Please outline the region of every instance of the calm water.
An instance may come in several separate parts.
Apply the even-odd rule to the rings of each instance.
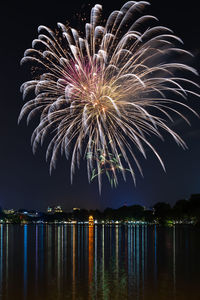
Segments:
[[[99,226],[89,227],[85,225],[0,225],[0,299],[6,300],[41,299],[74,299],[114,299],[159,300],[167,299],[188,300],[200,300],[200,231],[189,227],[169,228],[161,228],[141,226]]]

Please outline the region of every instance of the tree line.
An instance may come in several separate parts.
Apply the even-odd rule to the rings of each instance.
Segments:
[[[14,223],[18,223],[24,220],[31,222],[32,221],[42,221],[46,222],[63,221],[76,221],[83,222],[88,221],[89,216],[92,215],[94,220],[108,222],[113,222],[117,221],[121,222],[136,221],[141,221],[149,223],[165,224],[176,223],[183,223],[187,224],[191,223],[193,224],[200,225],[200,194],[194,194],[187,200],[183,199],[176,202],[174,206],[171,206],[169,203],[161,202],[156,203],[151,209],[147,209],[143,206],[139,205],[123,206],[119,208],[115,209],[111,208],[106,208],[103,212],[99,210],[88,210],[84,209],[76,210],[72,212],[48,213],[41,213],[36,217],[32,217],[29,215],[25,215],[21,212],[24,210],[20,210],[11,215],[7,215],[2,212],[0,214],[0,220],[7,220]]]

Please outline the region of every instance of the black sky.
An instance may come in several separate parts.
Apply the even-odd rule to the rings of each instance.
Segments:
[[[96,1],[83,1],[79,0],[69,1],[36,1],[26,3],[18,1],[15,7],[9,2],[1,4],[1,106],[0,129],[1,142],[0,153],[0,205],[4,208],[11,208],[46,209],[47,205],[60,204],[65,208],[78,207],[93,208],[118,207],[126,203],[130,205],[138,203],[149,207],[159,201],[166,201],[173,205],[176,200],[183,198],[188,198],[190,193],[200,193],[200,120],[191,115],[188,115],[192,123],[192,127],[187,126],[177,118],[174,127],[186,141],[189,149],[185,151],[178,147],[169,136],[165,136],[165,143],[156,139],[152,141],[165,162],[167,173],[164,172],[155,157],[148,151],[146,161],[141,157],[140,161],[143,168],[144,178],[137,176],[137,183],[136,188],[129,177],[126,183],[121,180],[117,189],[112,189],[107,182],[103,186],[102,195],[99,196],[97,183],[88,184],[86,171],[84,163],[81,169],[77,170],[73,185],[70,185],[69,172],[69,163],[64,159],[60,159],[56,169],[50,177],[48,165],[45,161],[45,149],[39,149],[35,156],[32,153],[30,142],[33,125],[27,127],[24,119],[18,127],[17,122],[18,115],[23,104],[22,97],[19,91],[20,85],[29,78],[26,68],[20,67],[19,63],[25,50],[30,47],[33,39],[37,37],[37,27],[42,24],[54,29],[57,22],[65,23],[68,19],[75,28],[79,19],[75,13],[85,12],[88,17],[90,8]],[[200,71],[200,27],[198,3],[193,1],[170,0],[166,1],[152,0],[147,12],[159,18],[160,24],[172,28],[175,34],[181,37],[184,42],[184,48],[194,53],[196,57],[192,64]],[[119,9],[125,1],[97,1],[102,5],[106,17],[112,10]],[[191,106],[200,112],[198,100],[190,97]]]

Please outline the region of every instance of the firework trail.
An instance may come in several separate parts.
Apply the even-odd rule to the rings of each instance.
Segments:
[[[85,24],[85,37],[76,30],[58,22],[58,28],[55,32],[45,26],[38,26],[39,37],[32,42],[32,48],[25,51],[21,63],[30,62],[36,69],[36,78],[21,85],[24,100],[29,95],[35,95],[22,108],[19,119],[27,114],[27,123],[36,114],[40,115],[40,120],[32,135],[32,143],[34,153],[38,144],[42,144],[46,136],[51,137],[45,157],[50,160],[50,172],[56,165],[56,159],[59,153],[65,153],[67,159],[71,159],[71,180],[82,156],[87,159],[88,179],[98,176],[99,188],[101,190],[101,179],[102,173],[107,172],[108,178],[112,172],[112,181],[117,184],[117,173],[121,173],[124,179],[128,169],[135,181],[135,166],[142,173],[141,168],[136,156],[138,149],[145,158],[146,148],[150,148],[156,156],[164,169],[164,165],[156,150],[148,140],[152,134],[162,139],[161,131],[167,131],[179,146],[186,147],[184,141],[167,125],[167,121],[173,121],[171,114],[176,114],[187,122],[187,118],[182,114],[182,107],[194,111],[183,102],[189,94],[199,96],[193,89],[199,86],[188,78],[176,76],[177,72],[197,74],[196,70],[189,66],[176,60],[169,61],[169,57],[179,57],[192,54],[180,48],[182,43],[181,39],[173,34],[169,28],[157,25],[157,18],[150,15],[144,15],[140,12],[150,3],[143,1],[129,1],[123,5],[119,11],[113,11],[107,19],[103,21],[101,17],[102,6],[97,4],[91,9],[90,23]],[[102,169],[104,162],[109,166]]]

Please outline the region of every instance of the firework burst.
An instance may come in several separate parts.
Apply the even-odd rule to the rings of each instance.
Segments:
[[[140,14],[149,3],[144,1],[137,2],[129,1],[123,5],[119,11],[113,11],[106,21],[102,21],[101,14],[102,6],[97,4],[91,10],[90,23],[85,24],[85,37],[74,29],[59,23],[58,28],[55,32],[45,26],[38,26],[39,37],[32,42],[32,48],[25,51],[21,64],[28,61],[37,68],[37,75],[34,80],[25,82],[21,87],[24,99],[29,95],[34,93],[34,98],[28,101],[22,108],[19,120],[26,114],[28,122],[36,113],[40,115],[40,120],[32,135],[33,152],[37,149],[38,144],[42,144],[46,136],[53,136],[47,148],[46,157],[50,159],[50,170],[55,169],[57,155],[61,152],[71,159],[71,180],[81,157],[87,158],[87,165],[89,181],[97,176],[100,190],[102,173],[108,171],[107,176],[112,176],[112,181],[117,185],[117,170],[125,178],[127,169],[131,174],[135,182],[134,168],[137,167],[142,174],[140,165],[135,154],[137,149],[146,158],[145,149],[149,148],[154,152],[164,169],[164,165],[159,155],[148,139],[152,134],[162,138],[161,131],[167,131],[178,144],[185,148],[185,143],[167,124],[168,120],[173,121],[170,112],[179,116],[188,123],[187,119],[177,107],[183,107],[195,112],[183,102],[189,93],[198,96],[192,89],[198,85],[188,78],[175,76],[176,70],[197,74],[196,70],[183,63],[165,60],[175,53],[177,57],[191,54],[180,47],[182,41],[168,28],[156,25],[149,26],[158,19],[153,16]],[[108,164],[109,168],[102,168],[104,161]],[[184,88],[185,84],[192,88]]]

